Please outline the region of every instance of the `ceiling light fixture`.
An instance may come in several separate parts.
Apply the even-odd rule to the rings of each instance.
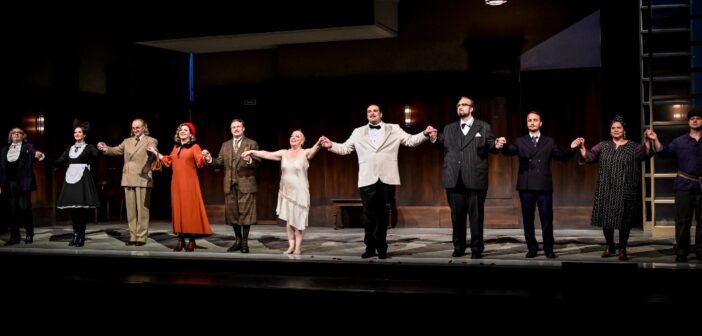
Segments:
[[[485,0],[485,4],[492,6],[497,6],[505,4],[508,1],[504,0]]]

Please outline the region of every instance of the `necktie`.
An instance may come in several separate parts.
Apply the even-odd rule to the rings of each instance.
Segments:
[[[382,127],[379,125],[375,125],[369,124],[369,127],[372,129],[378,129],[378,130]]]
[[[531,139],[533,146],[536,147],[537,145],[538,137],[536,136],[532,136]]]
[[[241,139],[235,141],[235,146],[234,151],[236,152],[240,151],[239,150]]]
[[[136,138],[135,145],[137,145],[140,140],[140,138]]]

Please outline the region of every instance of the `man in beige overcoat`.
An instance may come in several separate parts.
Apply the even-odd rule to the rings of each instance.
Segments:
[[[159,141],[149,136],[148,124],[142,119],[134,119],[131,125],[131,136],[123,140],[121,144],[115,147],[109,147],[103,142],[99,142],[97,146],[106,155],[124,155],[124,163],[121,184],[124,188],[130,237],[125,245],[143,246],[147,242],[150,215],[151,191],[153,184],[152,174],[150,167],[154,157],[148,154],[146,148],[150,146],[157,147]]]
[[[203,150],[203,154],[210,165],[214,167],[224,167],[224,176],[223,183],[225,198],[225,223],[233,226],[236,237],[234,244],[227,250],[230,252],[238,251],[249,254],[248,237],[251,225],[257,223],[256,204],[257,183],[255,175],[260,159],[248,157],[242,159],[241,154],[248,150],[258,150],[258,145],[256,141],[244,136],[245,127],[242,119],[234,119],[230,124],[230,128],[233,138],[224,142],[221,147],[217,159],[213,158],[207,150]]]

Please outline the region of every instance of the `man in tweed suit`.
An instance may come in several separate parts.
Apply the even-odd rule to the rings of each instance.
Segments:
[[[258,145],[256,141],[244,136],[245,127],[242,119],[234,119],[230,124],[230,128],[233,138],[223,143],[215,160],[207,150],[203,150],[203,154],[209,164],[215,167],[224,167],[224,176],[223,183],[225,198],[225,221],[227,225],[232,225],[236,236],[234,244],[228,250],[229,252],[240,251],[244,253],[249,253],[248,238],[251,225],[257,223],[256,204],[257,183],[254,170],[258,167],[260,159],[255,159],[250,157],[242,158],[241,153],[248,150],[258,150]]]
[[[382,122],[382,112],[377,104],[372,104],[367,107],[367,118],[369,123],[355,129],[347,140],[343,143],[337,143],[330,141],[327,137],[322,137],[321,145],[332,153],[346,155],[356,152],[359,164],[358,183],[363,205],[363,219],[365,231],[364,241],[366,249],[361,258],[369,258],[377,255],[379,259],[387,258],[387,244],[386,239],[388,223],[388,217],[386,211],[387,195],[389,186],[401,184],[397,159],[400,145],[415,147],[426,141],[430,133],[437,133],[435,128],[428,126],[423,132],[413,135],[408,134],[396,124],[390,124]]]
[[[486,198],[488,185],[488,151],[497,154],[504,144],[502,141],[496,142],[489,123],[473,118],[474,104],[472,99],[462,96],[457,105],[457,112],[459,120],[445,126],[442,133],[438,135],[431,134],[431,141],[435,146],[444,149],[443,182],[451,212],[454,250],[452,256],[459,257],[465,255],[466,243],[466,222],[469,215],[470,223],[471,240],[470,247],[472,251],[471,259],[481,259],[484,248],[483,234],[484,218],[484,203]]]
[[[141,246],[145,244],[148,237],[148,232],[150,216],[150,197],[153,186],[152,173],[150,169],[151,163],[155,158],[147,153],[146,148],[150,146],[157,147],[158,141],[154,138],[150,137],[148,127],[143,119],[136,119],[132,121],[130,137],[124,139],[121,144],[115,147],[109,147],[103,142],[99,142],[97,146],[106,155],[124,155],[124,163],[121,184],[124,188],[130,239],[124,244],[129,245]]]

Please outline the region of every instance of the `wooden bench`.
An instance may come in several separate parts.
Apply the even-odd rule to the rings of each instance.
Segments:
[[[340,229],[344,227],[343,219],[338,218],[342,215],[343,208],[350,207],[363,207],[362,199],[358,198],[348,198],[344,199],[331,199],[332,204],[333,208],[334,222],[334,229]],[[392,209],[393,207],[391,203],[386,204],[388,219],[388,224],[392,223]]]

